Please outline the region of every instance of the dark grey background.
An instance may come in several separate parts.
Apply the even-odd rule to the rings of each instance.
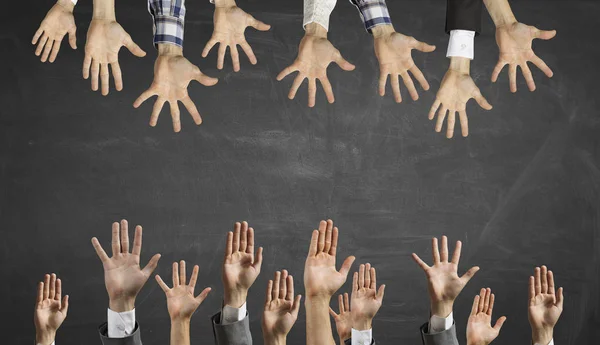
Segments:
[[[381,344],[420,344],[418,327],[429,318],[425,276],[409,256],[414,251],[430,261],[430,237],[445,234],[464,243],[460,274],[474,264],[483,268],[460,295],[454,311],[461,343],[473,294],[481,287],[492,287],[497,297],[494,319],[504,314],[509,318],[495,344],[528,344],[530,333],[527,317],[527,280],[535,265],[547,264],[555,273],[558,286],[565,286],[565,309],[555,333],[556,344],[597,344],[600,337],[600,218],[599,121],[597,113],[600,3],[596,1],[513,1],[513,9],[519,21],[559,32],[550,42],[535,41],[535,50],[556,73],[550,80],[535,68],[537,91],[530,93],[520,75],[517,94],[510,94],[506,69],[496,85],[489,81],[497,56],[493,26],[487,13],[483,13],[484,31],[477,39],[472,75],[494,109],[488,113],[469,103],[470,137],[447,140],[426,117],[448,64],[445,54],[448,38],[444,33],[445,1],[388,1],[396,30],[438,46],[432,54],[413,53],[433,88],[414,103],[403,89],[404,104],[395,104],[390,94],[384,98],[377,96],[378,67],[370,36],[363,29],[357,12],[347,1],[339,0],[331,19],[330,40],[357,69],[347,73],[332,65],[329,71],[337,102],[330,106],[320,91],[315,109],[306,107],[306,85],[292,102],[286,98],[292,78],[277,83],[276,74],[294,60],[301,37],[302,1],[239,0],[240,7],[274,26],[269,33],[246,31],[260,64],[252,67],[242,55],[242,71],[234,74],[229,58],[224,72],[216,70],[216,53],[202,60],[201,52],[212,31],[212,6],[206,1],[187,1],[185,55],[207,74],[221,78],[215,88],[191,84],[189,91],[203,116],[204,124],[196,128],[188,114],[182,110],[183,132],[174,135],[169,114],[164,108],[156,129],[148,126],[153,100],[136,111],[131,103],[153,80],[152,23],[144,0],[117,1],[117,19],[149,55],[141,60],[123,49],[120,58],[126,89],[102,98],[81,76],[85,36],[91,16],[91,0],[81,0],[76,9],[79,49],[72,52],[65,41],[55,64],[41,64],[29,42],[52,1],[5,2],[1,15],[0,120],[0,263],[3,344],[32,344],[34,333],[32,318],[36,284],[46,272],[56,272],[63,279],[65,292],[71,295],[71,310],[57,337],[57,345],[99,344],[96,327],[105,320],[107,303],[101,265],[89,241],[95,235],[109,249],[111,223],[124,217],[145,227],[143,262],[159,251],[163,256],[156,273],[169,276],[171,261],[182,259],[201,265],[199,286],[213,286],[213,292],[193,318],[192,343],[211,344],[210,315],[219,309],[221,296],[220,269],[225,234],[236,220],[248,220],[256,230],[257,244],[265,247],[264,269],[251,291],[248,302],[255,344],[261,344],[260,315],[266,283],[276,269],[287,268],[296,278],[296,290],[302,293],[303,266],[311,231],[322,218],[331,217],[341,229],[338,266],[346,255],[356,255],[358,263],[370,262],[377,267],[379,282],[388,284],[384,304],[374,322],[374,334]],[[152,278],[137,298],[137,313],[145,345],[168,343],[169,322],[164,295]],[[305,315],[303,310],[289,337],[289,344],[304,344]]]

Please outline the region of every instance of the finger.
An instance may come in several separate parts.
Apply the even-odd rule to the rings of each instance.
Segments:
[[[92,60],[91,75],[91,83],[92,89],[93,91],[97,91],[99,86],[98,79],[100,71],[100,64],[99,64],[96,59]]]
[[[317,254],[318,247],[318,243],[319,231],[317,230],[313,230],[311,238],[310,246],[309,247],[309,251],[308,255],[309,257],[314,256]]]
[[[169,101],[170,109],[172,120],[174,132],[179,132],[181,131],[181,127],[180,112],[177,101]]]
[[[227,257],[233,254],[233,232],[229,231],[227,234],[226,245],[225,256]]]
[[[350,300],[349,295],[348,293],[344,293],[344,308],[345,312],[351,312]]]
[[[113,254],[113,257],[121,252],[120,235],[120,225],[117,221],[112,224],[112,240],[111,242]]]
[[[186,278],[187,280],[186,273],[186,262],[183,260],[181,260],[179,264],[179,284],[182,285],[186,285]]]
[[[251,16],[250,17],[250,21],[249,19],[248,25],[260,31],[267,31],[269,30],[271,26],[263,22],[258,20]]]
[[[503,325],[506,320],[506,318],[505,316],[501,316],[496,322],[496,323],[493,328],[497,331],[499,332],[501,329]]]
[[[212,290],[210,287],[206,287],[195,299],[196,301],[201,304],[206,298],[211,291]]]
[[[237,249],[241,252],[246,252],[247,246],[248,222],[244,221],[241,223],[240,236],[240,242],[239,249]]]
[[[443,262],[447,262],[449,257],[448,244],[447,236],[442,236],[441,247],[441,251],[440,260]]]
[[[327,99],[330,104],[334,103],[335,99],[331,84],[330,83],[326,75],[325,77],[319,78],[320,83],[326,95]]]
[[[473,306],[472,304],[471,314],[469,315],[473,316],[477,314],[478,313],[479,299],[480,299],[479,295],[477,295],[474,297]]]
[[[202,52],[202,57],[204,58],[208,55],[210,51],[214,46],[214,45],[218,43],[219,42],[215,39],[211,38],[207,43],[204,48]]]
[[[251,254],[255,253],[254,252],[254,230],[253,228],[249,228],[248,230],[247,241],[246,253]]]
[[[166,99],[162,98],[159,96],[155,102],[153,108],[153,109],[150,120],[150,126],[154,127],[157,124],[158,118],[165,102],[166,102]]]
[[[270,280],[269,279],[267,287],[266,296],[265,305],[268,305],[272,300],[273,282],[274,281]]]
[[[352,292],[357,291],[358,291],[359,287],[359,274],[358,272],[354,272],[353,276],[352,287]]]
[[[161,255],[159,254],[155,254],[150,260],[146,266],[142,269],[143,274],[149,277],[156,268],[161,257]]]
[[[541,268],[540,276],[541,278],[541,292],[542,294],[546,294],[548,291],[547,269],[547,268],[544,264]]]
[[[381,71],[380,73],[379,80],[379,84],[378,88],[379,94],[380,96],[384,96],[388,77],[389,73]]]
[[[536,87],[531,71],[528,66],[526,61],[525,63],[521,64],[520,67],[527,84],[529,90],[531,91],[535,91]]]
[[[557,307],[561,310],[563,309],[564,299],[563,293],[563,289],[561,286],[558,290],[557,294],[556,303]]]
[[[333,230],[332,226],[327,226],[325,234],[324,245],[323,252],[328,253],[330,252],[332,241],[332,234]]]
[[[296,71],[298,71],[298,69],[295,63],[287,67],[279,73],[276,79],[279,81],[280,81],[288,75]]]
[[[493,71],[492,73],[491,80],[492,82],[496,82],[498,78],[499,75],[504,67],[507,63],[501,60],[499,60],[495,66]]]
[[[110,64],[110,65],[112,72],[113,77],[115,86],[116,91],[120,91],[123,89],[122,72],[119,65],[118,61],[116,61]]]
[[[42,281],[38,283],[37,292],[37,297],[36,301],[38,304],[42,302],[44,299],[44,287],[45,289],[44,282]]]
[[[404,84],[408,90],[410,95],[413,100],[414,101],[418,100],[419,96],[414,84],[408,72],[404,72],[401,76],[404,83]]]
[[[254,65],[257,63],[257,59],[250,45],[245,40],[241,42],[240,45],[242,49],[247,56],[250,62]]]
[[[462,246],[462,242],[457,240],[451,262],[456,265],[458,265],[459,264]]]
[[[45,300],[49,298],[50,288],[50,279],[51,279],[49,274],[46,274],[44,280],[44,287],[43,296],[43,300]]]
[[[554,75],[552,71],[543,60],[536,55],[535,55],[529,60],[533,63],[548,77],[550,78]]]
[[[444,121],[445,120],[448,109],[445,105],[442,105],[439,110],[435,128],[435,131],[439,133],[442,129]]]
[[[317,249],[319,253],[322,252],[325,245],[325,237],[328,225],[328,221],[321,221],[319,225],[319,236],[318,247]]]
[[[547,40],[551,39],[556,36],[556,30],[540,30],[535,27],[533,27],[534,34],[534,38],[538,39]]]
[[[296,297],[292,306],[292,308],[291,312],[290,312],[294,319],[297,319],[300,308],[300,304],[302,296],[300,295],[296,296]]]
[[[331,255],[335,258],[335,257],[337,253],[337,248],[339,233],[339,229],[336,227],[334,227],[332,233],[332,244],[329,253]]]
[[[130,35],[126,36],[124,44],[129,51],[134,55],[138,57],[144,57],[147,53],[139,47],[131,38]]]
[[[135,229],[133,246],[132,255],[139,256],[141,255],[143,229],[139,224]]]
[[[237,45],[233,44],[229,46],[230,50],[231,57],[232,61],[233,68],[235,72],[238,72],[240,70],[239,53],[237,49]]]
[[[376,270],[373,266],[370,271],[370,279],[371,277],[370,284],[370,288],[372,289],[376,289]]]
[[[365,284],[365,266],[364,264],[360,264],[359,268],[358,281],[358,288],[360,289],[364,288]]]
[[[355,257],[353,256],[349,256],[343,263],[339,271],[339,273],[343,275],[345,281],[352,265],[355,260]]]
[[[197,125],[201,125],[202,121],[200,114],[194,103],[189,96],[187,97],[182,99],[181,101],[185,107],[192,117],[194,121]]]
[[[402,98],[400,90],[399,81],[398,75],[393,73],[390,77],[390,81],[394,96],[397,103],[401,103],[402,102]]]
[[[377,300],[382,301],[384,297],[385,289],[385,284],[384,284],[379,287],[379,288],[376,295]]]
[[[129,253],[129,245],[128,228],[128,224],[127,220],[123,219],[121,222],[120,238],[121,246],[121,253]]]
[[[479,90],[476,90],[473,96],[476,101],[479,105],[481,107],[486,110],[491,110],[492,108],[492,106],[483,96]]]
[[[483,287],[480,291],[480,298],[478,308],[478,313],[483,312],[485,303],[486,293],[486,289],[484,288]]]
[[[255,256],[255,260],[253,264],[253,266],[259,273],[261,268],[263,259],[263,247],[259,247],[257,251]]]
[[[102,90],[101,89],[102,95],[107,95],[109,92],[109,83],[110,79],[109,72],[108,64],[104,63],[103,62],[100,66],[100,75]]]
[[[218,83],[218,78],[216,78],[210,77],[201,72],[199,68],[196,66],[194,66],[194,80],[198,81],[200,83],[205,86],[212,86]]]
[[[431,267],[425,263],[417,254],[413,253],[412,252],[412,257],[415,262],[425,271]]]
[[[331,316],[335,319],[339,316],[330,306],[329,308],[329,312],[330,316]]]
[[[173,262],[172,267],[172,278],[173,288],[174,288],[180,285],[179,282],[179,265],[177,262]]]
[[[291,301],[293,300],[294,296],[294,287],[293,276],[289,275],[288,275],[286,279],[286,297],[285,295],[286,300]]]
[[[92,58],[88,55],[86,54],[84,58],[82,73],[83,73],[83,78],[87,80],[89,77],[91,64],[92,62]]]
[[[61,307],[60,311],[61,311],[62,314],[66,316],[67,312],[68,314],[69,304],[69,296],[67,295],[65,295],[62,300]]]
[[[289,92],[288,97],[290,99],[294,99],[298,90],[302,83],[305,78],[302,74],[299,73],[294,80]]]
[[[236,222],[234,228],[233,238],[232,247],[233,252],[235,252],[239,251],[240,237],[240,235],[242,224],[238,222]]]
[[[273,289],[272,294],[272,299],[276,300],[277,299],[279,298],[280,282],[281,277],[281,273],[280,271],[276,271],[274,277],[273,281],[274,281]]]
[[[77,49],[76,38],[76,27],[73,27],[69,32],[68,30],[68,35],[69,43],[72,49]]]
[[[538,267],[536,267],[534,271],[535,283],[535,295],[536,295],[540,294],[542,290],[540,274],[540,268]]]
[[[54,41],[51,53],[50,52],[49,62],[53,63],[55,61],[60,49],[62,42],[62,37],[60,40],[56,40]]]
[[[313,108],[316,102],[316,79],[312,78],[309,78],[308,91],[308,106]]]
[[[432,240],[432,252],[434,265],[440,262],[440,255],[438,245],[438,240],[435,236]]]
[[[195,287],[197,280],[197,279],[199,272],[199,267],[198,265],[194,265],[193,269],[188,286],[192,287],[192,291]]]
[[[468,118],[466,112],[466,110],[460,110],[459,112],[459,116],[461,128],[461,133],[463,137],[467,137],[469,133],[468,128]]]
[[[419,83],[424,90],[429,90],[430,86],[421,70],[415,65],[409,69],[411,73]]]
[[[424,42],[419,41],[413,38],[412,43],[412,47],[422,52],[433,52],[436,48],[436,46],[434,45],[430,45]]]
[[[48,298],[50,299],[54,299],[56,292],[56,274],[52,273],[50,277],[50,285]]]
[[[366,289],[370,288],[371,282],[371,278],[370,274],[371,270],[371,266],[369,262],[365,265],[365,269],[364,274],[365,275],[364,280],[364,288]]]
[[[430,109],[428,116],[429,120],[433,120],[437,111],[441,104],[441,101],[438,99],[436,99]]]
[[[226,53],[227,47],[228,46],[223,43],[220,43],[219,45],[218,56],[217,67],[219,70],[223,69],[224,65],[224,60]]]
[[[109,258],[108,256],[100,244],[97,238],[95,237],[93,238],[92,239],[92,244],[97,254],[97,255],[103,263],[109,260]]]
[[[345,309],[344,310],[344,305],[343,294],[339,294],[338,297],[338,302],[339,312],[340,314],[344,313]],[[337,316],[337,313],[336,315],[333,316]]]
[[[36,49],[35,54],[36,56],[40,56],[40,55],[45,47],[49,37],[48,36],[46,33],[44,33],[39,41],[39,43]]]
[[[513,63],[509,65],[509,77],[510,87],[510,91],[514,93],[517,91],[517,84],[516,80],[517,72],[517,65]]]
[[[285,299],[287,295],[287,280],[288,274],[286,270],[283,270],[281,275],[279,287],[279,299]]]
[[[39,39],[42,35],[44,31],[41,26],[35,33],[31,41],[32,45],[35,45],[38,41]]]
[[[155,278],[158,284],[165,293],[169,290],[169,287],[167,286],[159,275],[156,275]]]
[[[461,280],[462,280],[464,284],[468,283],[474,275],[478,272],[480,268],[477,266],[475,266],[470,269],[462,276],[461,275]]]
[[[549,270],[547,274],[548,278],[547,277],[548,283],[548,293],[552,295],[555,295],[555,286],[554,281],[553,272]]]
[[[339,51],[334,55],[334,62],[342,69],[346,71],[351,71],[355,69],[355,66],[349,62],[343,57]]]
[[[61,279],[57,278],[56,281],[56,289],[54,297],[55,300],[60,301],[61,301],[62,297],[62,283]]]
[[[492,293],[490,297],[490,300],[487,311],[487,314],[491,316],[492,315],[495,299],[495,294]]]
[[[536,294],[535,289],[535,278],[532,276],[530,276],[529,279],[529,295],[530,305],[531,303],[535,297]]]
[[[46,62],[47,61],[51,51],[54,44],[54,40],[50,39],[48,39],[45,45],[41,59],[42,62]]]
[[[456,112],[454,111],[450,111],[448,115],[447,129],[447,133],[446,134],[447,138],[452,138],[454,133],[455,124],[456,118]]]

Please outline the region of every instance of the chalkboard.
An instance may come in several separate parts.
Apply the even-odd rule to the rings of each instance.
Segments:
[[[117,19],[149,55],[140,59],[123,50],[120,56],[125,88],[106,97],[92,91],[81,75],[85,37],[92,10],[91,0],[81,0],[76,9],[78,51],[69,50],[66,41],[55,64],[40,64],[29,41],[52,1],[7,1],[1,14],[0,116],[0,301],[3,308],[2,343],[10,344],[33,343],[34,331],[32,316],[37,281],[47,272],[57,272],[70,299],[71,310],[57,337],[57,345],[100,344],[96,327],[106,319],[107,300],[101,265],[89,241],[94,235],[109,247],[111,222],[125,218],[144,227],[143,262],[156,252],[163,255],[156,273],[169,276],[171,261],[182,259],[200,266],[199,286],[213,286],[213,291],[192,320],[192,344],[209,344],[213,341],[209,317],[221,307],[221,263],[226,233],[237,220],[247,220],[256,230],[257,244],[266,248],[262,273],[250,292],[248,304],[255,344],[261,344],[260,319],[266,283],[275,270],[285,268],[296,277],[296,289],[303,294],[302,275],[311,232],[322,218],[333,218],[340,229],[339,265],[346,255],[356,255],[358,263],[371,262],[378,270],[378,280],[387,285],[384,304],[374,322],[374,335],[380,344],[420,344],[419,326],[429,318],[425,276],[409,256],[413,252],[430,259],[430,237],[445,234],[464,243],[460,272],[476,264],[482,268],[460,296],[454,309],[461,344],[473,295],[482,287],[491,287],[497,296],[495,315],[509,318],[495,344],[528,343],[530,334],[527,318],[527,280],[535,265],[547,264],[554,271],[558,286],[565,287],[565,310],[555,332],[555,344],[597,344],[600,332],[600,143],[598,109],[600,3],[596,1],[512,1],[513,10],[520,21],[559,32],[551,42],[535,41],[535,50],[555,71],[552,80],[533,70],[538,89],[530,93],[520,75],[517,94],[510,94],[505,70],[496,84],[489,81],[497,56],[493,24],[485,12],[471,70],[474,79],[494,108],[487,113],[472,102],[468,106],[470,137],[447,140],[426,117],[449,61],[444,55],[448,39],[444,32],[445,2],[441,0],[388,1],[396,30],[437,46],[436,52],[412,54],[433,88],[413,103],[403,89],[403,104],[377,94],[378,67],[371,36],[364,31],[354,6],[340,0],[331,18],[329,39],[357,69],[346,73],[333,64],[328,71],[337,100],[331,106],[319,92],[315,109],[308,109],[306,85],[292,101],[286,97],[293,78],[277,83],[275,76],[295,59],[302,31],[302,1],[238,0],[241,7],[274,27],[265,34],[248,29],[247,36],[260,62],[254,67],[242,56],[242,72],[233,73],[229,59],[223,72],[216,69],[216,51],[201,59],[201,51],[211,34],[213,6],[207,1],[188,1],[184,54],[207,74],[221,79],[216,86],[208,88],[195,83],[188,88],[205,121],[200,127],[182,110],[182,133],[173,133],[169,114],[165,108],[156,128],[148,126],[152,101],[135,110],[131,104],[153,79],[152,23],[144,1],[117,1]],[[170,335],[165,295],[151,278],[137,299],[137,315],[145,345],[167,344]],[[287,341],[293,345],[305,343],[305,315],[303,310]]]

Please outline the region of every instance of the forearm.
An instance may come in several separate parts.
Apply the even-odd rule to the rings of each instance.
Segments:
[[[170,345],[190,345],[190,319],[185,319],[183,320],[171,320]]]
[[[553,329],[538,329],[532,328],[532,344],[536,344],[545,345],[549,344],[550,342],[553,338]]]
[[[512,24],[517,21],[512,11],[508,0],[484,0],[484,3],[496,27]]]
[[[133,297],[110,297],[109,295],[109,309],[115,312],[120,313],[133,310],[135,307],[135,296]]]
[[[93,0],[93,19],[99,19],[116,20],[115,11],[114,0]]]
[[[305,304],[306,312],[306,340],[307,345],[334,345],[335,343],[332,334],[329,313],[329,298],[307,297]]]
[[[225,288],[223,299],[224,305],[226,305],[235,308],[241,308],[246,302],[248,290],[244,289],[237,289]]]
[[[36,345],[50,345],[55,341],[56,331],[44,330],[36,330]]]
[[[182,56],[183,54],[183,48],[179,46],[172,44],[162,43],[158,43],[157,46],[159,56]]]
[[[463,57],[453,56],[450,60],[449,70],[453,70],[463,74],[470,74],[470,59]],[[432,314],[442,317],[446,317],[452,310],[453,305],[453,301],[448,302],[448,301],[441,302],[437,302],[431,301]],[[445,316],[440,314],[447,313]]]
[[[311,23],[305,26],[305,36],[313,36],[321,38],[327,38],[327,35],[328,31],[322,26],[316,23]]]
[[[215,7],[224,7],[226,8],[231,7],[235,7],[236,5],[236,4],[235,0],[214,0]]]
[[[286,336],[280,336],[270,335],[266,333],[263,330],[263,335],[264,345],[286,345]]]
[[[371,30],[374,39],[375,39],[386,36],[388,36],[396,31],[395,30],[392,24],[388,24],[386,25],[380,25],[373,28]]]
[[[57,4],[59,5],[70,12],[73,12],[75,4],[72,0],[57,0]]]

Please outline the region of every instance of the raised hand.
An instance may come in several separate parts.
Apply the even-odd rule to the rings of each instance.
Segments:
[[[437,238],[432,239],[433,266],[427,265],[417,254],[413,253],[412,256],[416,263],[422,268],[426,275],[428,280],[428,290],[430,298],[432,314],[443,318],[447,317],[452,311],[453,307],[453,303],[464,287],[479,269],[477,266],[471,268],[463,276],[458,276],[457,272],[461,251],[462,245],[461,241],[457,241],[453,255],[450,262],[449,260],[448,241],[446,236],[442,236],[441,245],[441,252],[439,247]]]
[[[382,304],[384,295],[385,285],[381,285],[378,291],[376,285],[376,270],[368,263],[365,265],[361,264],[359,268],[359,272],[354,272],[351,299],[352,328],[359,330],[367,330],[372,328],[372,321]]]
[[[486,110],[490,110],[493,108],[482,95],[479,89],[475,84],[469,73],[469,68],[470,62],[467,58],[453,57],[451,64],[442,81],[434,103],[431,108],[428,116],[429,120],[433,120],[438,111],[435,132],[441,132],[445,118],[448,118],[447,123],[446,138],[453,138],[457,111],[459,116],[462,135],[464,137],[468,136],[468,120],[466,110],[467,102],[473,97],[481,107]]]
[[[181,260],[180,263],[174,262],[172,266],[172,277],[173,287],[169,288],[164,282],[160,276],[156,274],[155,278],[158,284],[165,293],[167,298],[167,305],[169,314],[172,321],[189,321],[196,310],[205,299],[211,290],[210,286],[206,288],[197,296],[193,296],[199,270],[198,264],[194,266],[192,274],[188,283],[186,283],[186,264],[184,260]]]
[[[388,76],[390,76],[390,80],[395,99],[398,103],[402,102],[398,76],[402,77],[402,79],[413,100],[417,100],[419,96],[411,77],[408,72],[410,71],[414,78],[416,78],[424,90],[428,90],[430,86],[421,71],[414,62],[412,56],[412,50],[416,49],[422,52],[431,52],[435,50],[435,46],[424,43],[417,40],[413,37],[406,36],[400,33],[395,32],[391,25],[381,25],[373,28],[373,32],[375,52],[379,62],[380,71],[379,84],[379,95],[384,96]]]
[[[192,117],[197,125],[202,124],[202,119],[194,103],[188,94],[187,87],[193,79],[206,86],[211,86],[217,83],[218,79],[207,76],[201,72],[199,68],[191,63],[183,56],[182,49],[173,45],[165,44],[159,44],[159,55],[154,66],[154,80],[150,88],[142,93],[133,104],[136,109],[145,101],[153,96],[157,96],[150,120],[150,126],[154,127],[157,123],[159,115],[165,102],[169,102],[174,131],[179,132],[181,128],[180,112],[178,102],[181,101]]]
[[[235,223],[233,232],[228,232],[222,276],[224,289],[224,304],[236,308],[240,308],[246,301],[248,291],[258,276],[261,269],[263,248],[259,247],[254,256],[254,229],[248,227],[248,222]]]
[[[331,315],[334,319],[336,324],[336,329],[340,340],[340,344],[343,344],[346,340],[351,338],[352,322],[352,316],[348,293],[338,295],[339,314],[335,313],[335,312],[330,306],[329,311]]]
[[[72,49],[76,49],[76,26],[73,14],[74,5],[72,1],[68,0],[58,0],[56,4],[51,8],[41,23],[32,40],[33,45],[39,44],[35,52],[36,56],[42,54],[41,59],[42,63],[48,61],[53,63],[58,55],[63,38],[68,32],[69,36],[69,43]]]
[[[356,67],[344,59],[339,51],[330,42],[327,38],[327,31],[317,23],[307,24],[306,33],[300,44],[298,55],[293,64],[287,67],[276,77],[279,82],[288,75],[297,71],[298,73],[293,83],[288,95],[289,99],[294,99],[297,92],[304,79],[308,77],[308,107],[314,107],[315,103],[317,86],[316,81],[319,80],[330,104],[335,100],[331,84],[327,77],[327,68],[331,62],[337,63],[339,67],[346,71],[352,71]]]
[[[251,15],[247,13],[237,6],[234,0],[215,0],[214,25],[214,30],[211,38],[207,43],[202,53],[203,58],[208,55],[213,46],[219,43],[217,69],[223,69],[226,52],[227,48],[229,48],[232,60],[233,68],[236,72],[240,70],[239,54],[236,45],[240,45],[242,49],[247,55],[249,60],[253,65],[258,62],[251,47],[246,40],[244,34],[247,27],[252,27],[260,31],[268,31],[271,26],[256,19]]]
[[[321,296],[328,299],[345,283],[349,271],[355,259],[354,255],[346,258],[339,271],[336,270],[336,257],[338,238],[338,228],[333,226],[333,220],[320,221],[319,230],[313,230],[309,252],[305,264],[304,283],[307,296]]]
[[[109,258],[96,237],[92,238],[92,243],[104,267],[105,283],[106,289],[109,296],[109,308],[116,312],[121,312],[133,310],[135,305],[135,300],[137,295],[156,267],[160,258],[161,254],[155,254],[142,270],[140,266],[140,257],[142,245],[142,226],[136,226],[132,252],[129,251],[128,221],[122,220],[120,224],[116,222],[112,224],[112,257]]]
[[[486,289],[482,288],[479,295],[475,296],[467,326],[467,345],[488,345],[498,336],[502,326],[506,320],[505,316],[500,317],[492,328],[491,320],[495,297],[490,288]]]
[[[509,69],[508,73],[510,84],[510,92],[517,92],[517,67],[520,67],[527,84],[530,91],[534,91],[536,87],[531,71],[528,66],[528,62],[531,62],[539,68],[549,78],[553,76],[553,72],[542,59],[537,56],[532,49],[532,43],[534,39],[549,40],[556,36],[556,30],[545,31],[537,29],[536,27],[517,22],[514,22],[509,24],[498,26],[496,30],[496,41],[499,48],[499,60],[492,73],[491,82],[496,82],[501,71],[505,65],[509,64]]]
[[[54,274],[46,274],[43,282],[38,282],[38,289],[37,298],[34,315],[34,321],[36,329],[36,344],[43,345],[51,345],[55,340],[56,332],[64,321],[67,315],[69,305],[68,302],[68,295],[62,296],[62,287],[61,280]]]
[[[123,88],[122,73],[118,61],[118,54],[121,47],[125,46],[134,55],[138,57],[143,57],[147,54],[133,41],[131,37],[113,17],[108,17],[104,18],[93,18],[88,29],[83,68],[83,78],[87,80],[91,76],[91,87],[93,91],[97,91],[99,86],[99,77],[101,82],[101,90],[103,96],[109,94],[109,64],[112,71],[116,91],[121,91]]]
[[[293,278],[285,269],[281,272],[277,271],[275,274],[274,279],[269,281],[266,293],[266,299],[263,313],[262,324],[263,335],[265,344],[285,344],[287,335],[293,326],[297,319],[300,306],[301,295],[294,297],[294,289]]]
[[[534,271],[534,276],[530,276],[529,281],[529,303],[528,314],[532,332],[532,340],[534,344],[546,345],[553,339],[553,330],[563,310],[564,299],[562,286],[556,293],[555,288],[553,273],[552,271],[548,271],[546,266],[536,267]]]

